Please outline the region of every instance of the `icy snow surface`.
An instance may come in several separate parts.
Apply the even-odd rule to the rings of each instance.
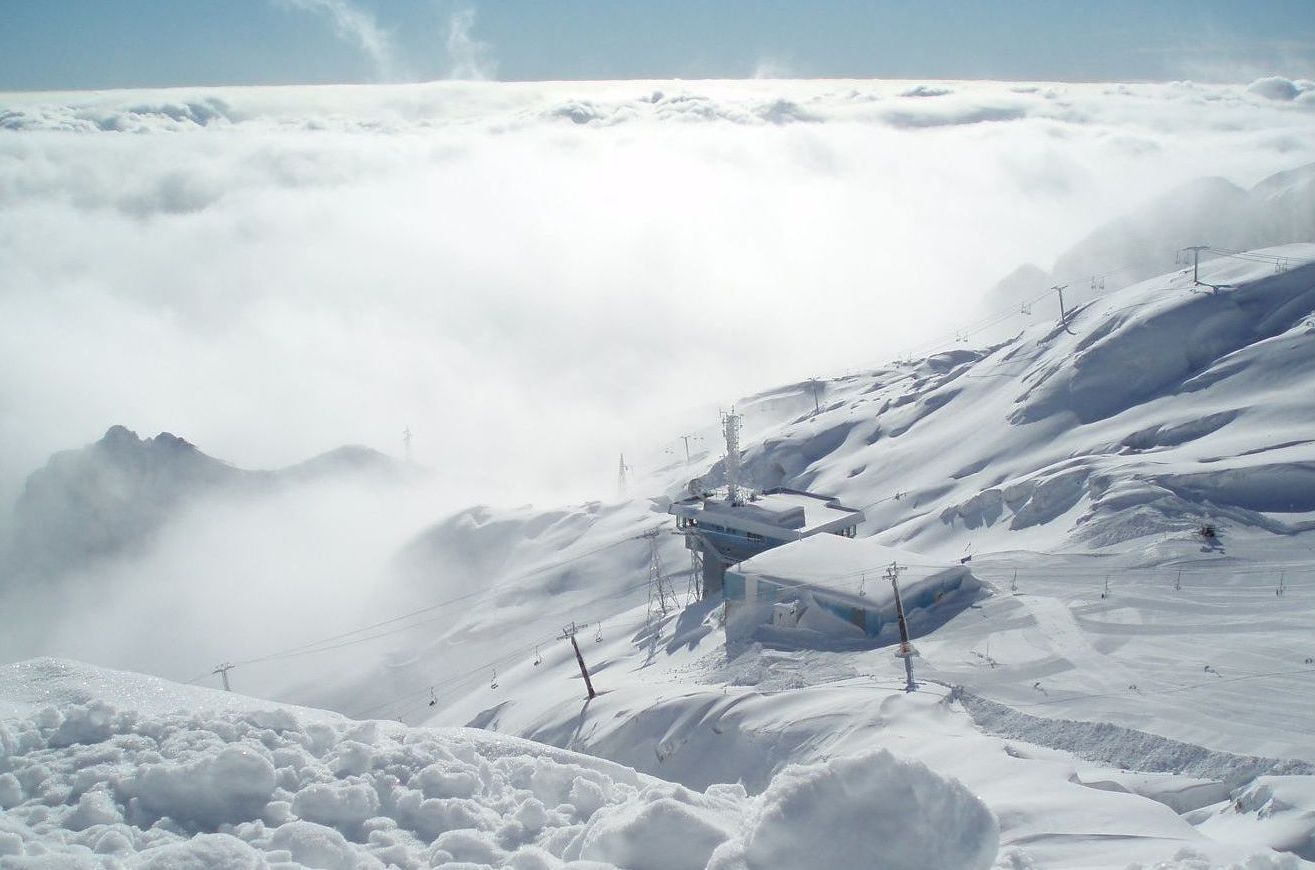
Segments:
[[[0,867],[292,868],[301,866],[339,870],[379,867],[651,868],[655,870],[854,866],[880,854],[880,866],[892,868],[987,868],[996,855],[996,822],[990,812],[962,785],[882,750],[786,769],[760,795],[750,798],[742,786],[718,784],[700,792],[642,775],[629,768],[522,740],[469,729],[417,729],[390,722],[362,722],[197,689],[171,688],[161,680],[45,659],[0,668],[0,685],[19,707],[44,694],[58,704],[0,724]],[[173,699],[188,702],[189,710],[158,712]],[[144,698],[150,713],[126,707]]]

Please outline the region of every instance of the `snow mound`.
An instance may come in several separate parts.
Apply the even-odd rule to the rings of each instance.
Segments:
[[[1156,863],[1148,868],[1139,862],[1128,866],[1127,870],[1221,870],[1223,865],[1213,862],[1205,856],[1190,848],[1184,848],[1174,855],[1171,860]],[[1293,856],[1275,856],[1255,855],[1247,859],[1244,864],[1234,863],[1227,866],[1226,870],[1299,870],[1300,862]]]
[[[995,818],[961,785],[884,753],[786,769],[760,797],[749,798],[743,786],[714,785],[702,793],[637,773],[631,768],[522,740],[470,729],[415,729],[391,722],[361,721],[287,707],[144,713],[115,706],[112,695],[133,681],[122,673],[110,694],[46,708],[0,724],[0,866],[202,868],[312,867],[339,870],[392,866],[624,867],[634,869],[809,867],[818,855],[830,866],[852,866],[879,852],[892,857],[887,867],[988,867],[996,853]]]
[[[843,867],[861,864],[895,870],[930,870],[934,868],[987,868],[997,854],[999,833],[995,817],[961,784],[933,773],[921,763],[899,760],[886,750],[809,765],[793,765],[780,772],[760,797],[742,832],[717,850],[709,870],[756,870],[775,867]]]
[[[1213,836],[1262,842],[1277,851],[1290,853],[1308,861],[1315,860],[1315,776],[1262,776],[1233,792],[1231,801],[1202,812],[1199,828]]]

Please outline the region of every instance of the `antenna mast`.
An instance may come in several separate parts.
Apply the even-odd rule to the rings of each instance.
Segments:
[[[733,409],[723,415],[723,431],[726,443],[725,472],[727,487],[727,500],[730,505],[736,506],[744,503],[739,491],[740,469],[740,457],[739,441],[741,422],[741,416]]]

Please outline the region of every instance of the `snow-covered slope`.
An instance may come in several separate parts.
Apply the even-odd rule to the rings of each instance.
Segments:
[[[1286,533],[1305,528],[1306,513],[1315,509],[1314,445],[1308,436],[1315,413],[1303,387],[1311,378],[1315,299],[1315,264],[1276,273],[1273,261],[1223,259],[1202,267],[1201,280],[1226,287],[1216,292],[1193,286],[1190,273],[1172,273],[1109,294],[1072,312],[1067,325],[1039,322],[989,348],[946,351],[920,361],[830,381],[824,411],[785,421],[760,420],[758,441],[744,460],[758,484],[814,487],[869,509],[866,530],[884,542],[953,556],[971,550],[1093,548],[1193,531],[1205,520],[1228,529]],[[1256,254],[1302,261],[1315,260],[1315,245],[1291,245]]]
[[[675,535],[643,536],[669,523],[664,505],[693,476],[718,484],[721,463],[671,461],[660,445],[631,461],[654,470],[630,482],[645,497],[573,508],[470,509],[437,523],[397,556],[401,575],[427,605],[373,625],[325,626],[321,642],[239,651],[234,679],[241,687],[294,661],[315,663],[317,678],[282,683],[278,696],[355,715],[445,726],[471,725],[591,754],[685,787],[679,825],[727,835],[706,849],[747,866],[794,866],[777,845],[756,854],[745,819],[759,819],[765,832],[800,813],[765,809],[791,764],[822,765],[841,793],[869,795],[865,769],[895,776],[866,754],[880,749],[924,764],[935,782],[960,781],[996,816],[1003,867],[1302,866],[1292,854],[1309,857],[1315,697],[1315,604],[1310,540],[1315,498],[1310,381],[1315,266],[1275,267],[1315,257],[1307,244],[1204,264],[1199,288],[1181,271],[1110,293],[1073,311],[1066,326],[1039,321],[982,349],[968,346],[824,381],[818,412],[808,382],[746,398],[745,470],[754,486],[788,485],[828,492],[868,511],[861,533],[880,544],[968,565],[987,588],[979,599],[917,637],[919,691],[904,693],[902,664],[883,648],[822,648],[720,618],[709,603],[651,613],[646,582],[654,551],[684,599],[687,560]],[[586,703],[574,654],[561,629],[573,622],[600,696]],[[415,824],[392,815],[407,855],[420,855]],[[640,812],[628,797],[615,802],[625,818],[648,819],[667,810]],[[274,848],[266,830],[245,841],[256,849]],[[517,853],[495,835],[496,864]],[[825,787],[803,783],[793,795],[830,794]],[[553,860],[588,857],[562,848]],[[843,836],[866,827],[849,817]],[[209,663],[185,661],[187,674]]]
[[[934,775],[925,766],[880,751],[786,770],[760,795],[751,799],[739,785],[714,786],[698,792],[642,775],[626,767],[522,740],[468,729],[416,729],[385,722],[365,722],[51,660],[34,660],[0,668],[0,704],[26,706],[39,696],[52,703],[20,718],[0,721],[0,867],[319,868],[329,870],[393,867],[631,868],[635,870],[847,866],[874,859],[889,868],[986,868],[996,854],[996,820],[963,785]],[[184,709],[163,712],[174,701]],[[885,796],[899,797],[877,809]]]
[[[1107,295],[1074,311],[1067,325],[1038,324],[982,350],[967,348],[826,382],[820,413],[804,383],[741,401],[751,430],[744,463],[754,485],[810,487],[869,510],[863,531],[881,542],[944,558],[967,556],[994,593],[918,642],[925,698],[901,694],[902,666],[887,652],[772,648],[692,607],[659,627],[643,607],[602,620],[598,642],[581,644],[604,695],[585,705],[570,648],[551,634],[567,613],[538,620],[534,604],[560,567],[540,578],[488,563],[482,568],[514,581],[523,607],[514,621],[480,610],[482,630],[543,639],[543,662],[535,665],[535,644],[499,664],[496,688],[476,675],[443,687],[436,721],[471,723],[599,754],[695,787],[734,778],[761,789],[785,763],[831,757],[879,744],[913,756],[977,789],[1000,819],[1004,854],[1045,867],[1110,866],[1169,860],[1184,841],[1210,865],[1269,844],[1288,850],[1305,811],[1246,797],[1257,774],[1309,778],[1315,744],[1310,633],[1315,627],[1309,530],[1312,404],[1303,389],[1311,374],[1310,316],[1315,310],[1315,266],[1278,271],[1266,256],[1309,260],[1315,246],[1292,246],[1204,266],[1200,278],[1222,289],[1193,288],[1190,275],[1175,272]],[[594,508],[606,525],[577,512],[540,520],[527,511],[513,523],[573,529],[568,542],[548,536],[544,550],[586,554],[565,576],[588,576],[568,614],[587,622],[623,603],[626,578],[642,584],[645,550],[619,536],[661,518],[634,505]],[[490,529],[489,549],[506,534],[523,565],[535,548],[494,513],[463,520]],[[398,683],[390,714],[425,718],[422,688]],[[676,466],[663,472],[673,495],[688,472]],[[1282,836],[1266,834],[1266,817],[1285,812]],[[679,552],[661,549],[664,565],[684,568]],[[1200,537],[1202,523],[1215,525],[1217,538]],[[719,464],[702,477],[717,484]]]

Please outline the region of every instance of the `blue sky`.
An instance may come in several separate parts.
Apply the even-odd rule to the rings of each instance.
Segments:
[[[59,89],[212,84],[301,83],[429,80],[474,71],[506,80],[783,76],[1111,80],[1176,79],[1248,80],[1264,73],[1315,78],[1315,3],[1310,0],[1106,0],[1097,3],[1062,0],[941,0],[937,2],[758,0],[631,2],[624,0],[504,0],[471,4],[436,0],[0,0],[0,89]],[[358,34],[334,26],[334,9],[378,33],[379,42],[372,54]]]

